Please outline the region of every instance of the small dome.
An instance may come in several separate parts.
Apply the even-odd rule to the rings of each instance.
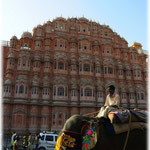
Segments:
[[[24,32],[21,37],[22,38],[32,38],[32,34],[29,32]]]
[[[8,56],[8,58],[15,58],[15,55],[12,53],[11,52]]]
[[[46,24],[51,24],[51,21],[47,21]]]
[[[37,25],[37,28],[42,28],[42,25]]]
[[[52,21],[58,21],[56,20],[61,21],[66,21],[66,19],[62,17],[58,17]]]
[[[89,20],[84,17],[80,17],[82,18],[79,18],[79,20],[85,22],[89,22]]]
[[[11,40],[18,40],[16,36],[12,36]]]
[[[8,85],[12,84],[12,81],[10,79],[8,79],[3,83]]]

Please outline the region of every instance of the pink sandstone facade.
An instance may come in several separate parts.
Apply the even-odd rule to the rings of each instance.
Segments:
[[[146,109],[147,103],[147,55],[142,52],[140,43],[135,43],[129,48],[127,41],[116,33],[108,26],[93,22],[85,18],[71,18],[65,19],[60,17],[41,25],[39,25],[33,29],[33,34],[26,32],[24,32],[19,40],[15,35],[10,40],[10,46],[4,46],[3,61],[3,125],[4,133],[8,134],[12,131],[16,131],[17,133],[24,134],[29,132],[34,133],[46,130],[60,131],[62,128],[67,118],[74,114],[84,114],[97,111],[104,105],[106,94],[106,87],[111,84],[115,85],[120,96],[120,102],[123,107],[132,108]]]

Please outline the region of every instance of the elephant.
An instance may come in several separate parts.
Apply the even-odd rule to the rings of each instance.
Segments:
[[[95,118],[79,115],[72,115],[66,122],[62,130],[59,134],[59,136],[57,140],[55,150],[146,150],[147,148],[147,130],[146,128],[142,129],[134,129],[129,132],[129,136],[127,137],[127,132],[124,132],[119,134],[115,134],[113,128],[112,123],[111,125],[110,120],[103,117],[99,118]],[[125,145],[126,137],[127,139],[127,143]]]

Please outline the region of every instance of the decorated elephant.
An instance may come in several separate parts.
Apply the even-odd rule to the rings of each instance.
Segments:
[[[147,129],[145,128],[140,128],[131,130],[128,135],[128,132],[124,132],[119,134],[115,134],[115,132],[112,124],[111,124],[109,119],[101,118],[94,118],[78,115],[72,115],[66,122],[63,128],[58,137],[56,145],[55,150],[146,150],[147,148]]]

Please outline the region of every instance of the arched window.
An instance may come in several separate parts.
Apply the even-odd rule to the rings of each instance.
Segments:
[[[58,90],[58,96],[64,96],[64,87],[59,87]]]
[[[141,93],[141,100],[144,100],[145,98],[145,97],[144,93]]]
[[[92,89],[88,87],[86,88],[85,89],[85,96],[92,96]]]
[[[20,85],[19,89],[19,93],[24,93],[24,86],[22,85]]]
[[[64,63],[63,62],[59,62],[58,67],[58,69],[62,69],[63,71],[64,67]]]
[[[90,72],[90,65],[88,64],[84,64],[84,71],[89,72]]]
[[[18,86],[16,84],[16,93],[18,93]]]
[[[113,68],[112,67],[108,67],[108,72],[109,74],[113,74]]]
[[[57,45],[57,40],[55,40],[55,47],[57,47],[58,43]]]
[[[53,95],[56,96],[56,87],[54,87]]]
[[[26,66],[26,57],[23,57],[22,60],[22,66]]]
[[[100,67],[98,67],[100,66],[96,67],[96,73],[100,73]]]
[[[63,42],[64,41],[60,40],[60,47],[63,47]]]

